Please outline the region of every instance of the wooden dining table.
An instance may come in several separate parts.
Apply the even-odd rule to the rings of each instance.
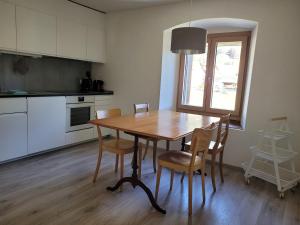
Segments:
[[[205,116],[164,110],[155,111],[139,113],[132,115],[127,115],[113,118],[97,119],[88,122],[94,125],[123,131],[134,136],[134,151],[132,165],[132,177],[125,177],[121,179],[112,187],[107,187],[107,190],[114,191],[118,189],[123,183],[128,182],[132,184],[133,188],[137,186],[141,187],[146,193],[153,207],[158,211],[165,214],[166,210],[162,209],[156,202],[150,189],[138,178],[137,171],[138,167],[137,158],[139,143],[139,138],[151,138],[159,140],[165,140],[174,141],[182,139],[181,150],[184,150],[185,141],[185,137],[191,134],[195,128],[202,128],[207,127],[211,124],[219,121],[218,117]]]

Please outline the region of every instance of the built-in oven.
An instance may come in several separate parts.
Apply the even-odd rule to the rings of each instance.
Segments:
[[[66,132],[70,132],[85,129],[92,128],[93,126],[94,125],[88,124],[88,121],[94,119],[95,117],[95,103],[94,96],[68,96],[66,99],[66,114],[67,112],[66,119]]]

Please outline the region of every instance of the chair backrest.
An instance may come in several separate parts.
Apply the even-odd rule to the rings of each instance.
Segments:
[[[113,109],[104,110],[100,110],[96,112],[96,117],[97,119],[101,119],[110,118],[117,117],[121,116],[121,109],[117,108],[113,108]]]
[[[117,108],[113,108],[113,109],[104,110],[100,110],[96,112],[96,117],[97,119],[101,119],[112,118],[121,116],[121,109]],[[102,137],[101,130],[99,126],[97,126],[98,136],[100,140]],[[116,135],[119,140],[119,130],[116,130]]]
[[[230,118],[231,114],[229,114],[221,116],[218,127],[216,141],[214,148],[215,149],[217,149],[219,145],[220,144],[225,145],[227,140],[229,129]]]
[[[147,103],[143,103],[139,104],[134,104],[134,113],[144,112],[148,112],[149,110],[149,104]]]
[[[216,128],[216,126],[214,123],[209,126],[210,127],[204,128],[197,128],[193,131],[191,143],[191,149],[192,157],[190,165],[190,168],[192,168],[195,163],[196,156],[200,154],[198,153],[201,153],[202,160],[206,161],[205,160],[208,150],[209,146],[212,136],[213,132]]]

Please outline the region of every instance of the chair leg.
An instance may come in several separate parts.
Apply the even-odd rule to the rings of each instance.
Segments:
[[[171,170],[170,179],[170,190],[172,190],[174,177],[174,170]]]
[[[169,151],[170,147],[170,141],[167,140],[166,143],[166,151]]]
[[[193,198],[192,200],[193,183],[193,174],[191,171],[188,175],[188,214],[191,215],[192,215],[192,202]]]
[[[143,160],[145,160],[145,156],[146,157],[149,145],[149,140],[146,140],[146,142],[145,151],[143,156]]]
[[[159,164],[158,168],[157,177],[156,183],[155,198],[156,202],[157,201],[159,189],[160,183],[161,174],[162,168]]]
[[[185,172],[183,172],[181,177],[181,181],[180,179],[181,182],[182,184],[185,176]]]
[[[203,167],[201,175],[202,189],[202,202],[204,205],[205,201],[205,170]]]
[[[142,160],[142,147],[139,147],[138,154],[138,168],[139,166],[138,170],[138,174],[139,180],[141,178],[141,174]]]
[[[214,193],[216,190],[215,174],[215,158],[216,158],[215,154],[212,154],[211,163],[211,176],[213,188]]]
[[[124,154],[120,154],[120,179],[122,179],[124,175]],[[122,189],[122,185],[120,188],[120,192]]]
[[[102,147],[103,146],[99,145],[99,152],[97,162],[95,171],[93,179],[93,183],[95,183],[97,178],[97,177],[100,167],[102,156]]]
[[[156,172],[156,158],[157,144],[157,140],[153,141],[153,168],[155,174]]]
[[[219,157],[219,167],[221,180],[222,184],[224,182],[223,169],[223,151],[221,151]]]
[[[115,172],[119,171],[118,170],[119,159],[119,155],[117,154],[116,153],[115,164]]]

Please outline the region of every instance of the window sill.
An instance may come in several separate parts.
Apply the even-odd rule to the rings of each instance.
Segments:
[[[244,130],[242,126],[238,123],[235,121],[234,122],[230,122],[229,127],[230,129],[239,130]]]

